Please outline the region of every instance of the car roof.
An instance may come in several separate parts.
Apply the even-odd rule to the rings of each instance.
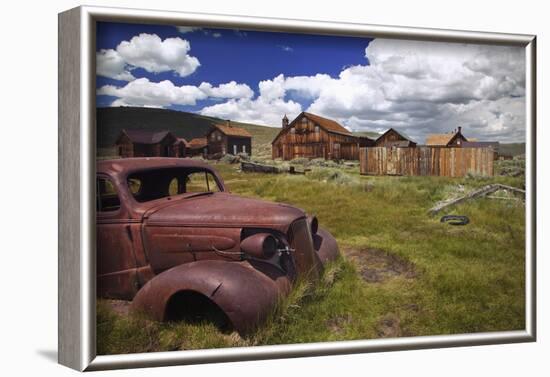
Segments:
[[[200,160],[188,158],[174,158],[152,157],[142,157],[138,158],[127,158],[97,161],[96,168],[97,173],[102,173],[112,175],[118,175],[122,174],[127,175],[139,171],[148,170],[152,170],[160,168],[175,168],[179,167],[188,168],[204,168],[212,171],[213,169],[206,163]]]

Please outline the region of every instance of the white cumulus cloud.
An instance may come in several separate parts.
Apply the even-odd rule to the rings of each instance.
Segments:
[[[217,104],[203,108],[200,112],[203,115],[211,116],[226,119],[235,119],[240,121],[270,126],[280,126],[281,122],[282,114],[288,114],[289,118],[297,116],[302,110],[300,103],[292,101],[286,101],[280,98],[275,98],[267,99],[261,96],[255,99],[245,98],[237,100],[233,99],[223,103]]]
[[[254,93],[252,89],[248,85],[244,84],[239,84],[234,81],[227,83],[221,84],[217,87],[213,87],[210,83],[204,82],[199,85],[199,89],[205,93],[208,97],[217,98],[249,98],[253,97]]]
[[[213,86],[209,83],[203,82],[200,86],[188,85],[176,86],[173,82],[166,80],[159,82],[152,82],[146,78],[140,78],[125,84],[127,85],[119,87],[112,85],[107,85],[103,86],[97,90],[97,94],[118,97],[110,106],[134,106],[157,107],[166,107],[172,105],[195,105],[198,100],[203,100],[209,98],[235,99],[252,97],[253,91],[245,84],[238,84],[234,81],[217,86]]]
[[[518,47],[376,39],[368,45],[364,53],[370,64],[352,66],[342,69],[337,78],[324,74],[287,77],[281,74],[269,80],[263,80],[258,85],[260,95],[256,99],[233,101],[204,108],[202,113],[214,116],[231,114],[234,119],[252,121],[263,124],[278,125],[284,113],[295,115],[300,104],[288,100],[289,96],[296,99],[308,99],[311,104],[305,110],[334,119],[356,131],[367,130],[380,132],[392,127],[404,132],[422,143],[428,133],[443,133],[462,126],[466,135],[486,140],[493,138],[502,141],[522,141],[525,136],[525,59],[523,49]],[[266,105],[278,103],[278,107]]]
[[[98,75],[124,81],[131,81],[135,79],[135,78],[128,69],[126,62],[122,58],[115,50],[109,49],[103,49],[96,53],[97,69],[97,73]]]
[[[180,38],[167,38],[163,41],[160,37],[154,34],[147,34],[143,33],[138,36],[134,36],[130,41],[122,41],[117,47],[117,51],[120,55],[127,63],[137,67],[140,67],[150,72],[156,73],[170,71],[174,71],[183,77],[187,76],[195,71],[200,65],[199,60],[195,57],[187,55],[191,48],[189,42]]]
[[[97,74],[103,76],[119,80],[130,81],[135,78],[129,71],[134,68],[142,68],[149,72],[156,73],[171,71],[176,72],[179,76],[184,77],[193,73],[200,65],[199,59],[189,54],[191,47],[189,41],[179,38],[167,38],[163,40],[155,34],[149,34],[144,33],[135,36],[129,41],[123,41],[114,49],[108,49],[99,51],[96,56],[97,60]]]

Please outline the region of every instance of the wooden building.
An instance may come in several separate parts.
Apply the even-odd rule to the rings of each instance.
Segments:
[[[374,140],[367,137],[361,137],[355,136],[349,131],[338,123],[332,120],[311,113],[301,112],[290,124],[286,114],[282,120],[282,129],[272,142],[272,157],[286,160],[290,160],[296,158],[315,158],[334,159],[359,160],[359,147],[365,147],[374,145]]]
[[[252,151],[251,149],[252,135],[245,129],[233,126],[229,120],[226,124],[215,124],[206,136],[208,147],[208,155],[212,156],[217,155],[222,156],[229,153],[235,155],[239,153],[245,153],[250,156]]]
[[[173,145],[174,151],[173,156],[176,157],[185,157],[187,156],[188,142],[183,138],[177,138]]]
[[[186,153],[186,157],[201,156],[205,158],[208,156],[208,143],[206,137],[200,137],[192,139],[187,143]]]
[[[124,158],[131,157],[176,157],[179,149],[175,145],[177,138],[170,132],[165,130],[161,131],[129,130],[123,129],[120,134],[115,143],[118,155]]]
[[[375,144],[376,147],[416,147],[417,143],[415,142],[407,136],[400,132],[392,128],[390,128],[379,137],[376,139]]]
[[[462,127],[458,127],[458,129],[452,132],[444,134],[431,134],[427,136],[426,141],[426,145],[432,147],[460,147],[463,142],[469,141],[463,136],[462,131]]]

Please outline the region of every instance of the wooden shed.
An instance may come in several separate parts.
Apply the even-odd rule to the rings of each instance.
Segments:
[[[228,153],[235,155],[239,153],[245,153],[250,156],[251,154],[252,135],[246,130],[242,128],[233,126],[229,120],[226,124],[215,124],[206,136],[208,147],[208,154],[212,156],[215,155],[224,155]]]
[[[290,124],[286,115],[282,120],[282,129],[272,142],[272,157],[286,160],[290,160],[296,158],[313,158],[336,159],[359,160],[359,147],[365,147],[374,145],[374,140],[367,137],[359,137],[354,135],[336,121],[306,112],[301,112]]]
[[[170,132],[165,130],[161,131],[133,130],[129,130],[123,129],[120,134],[115,143],[118,155],[124,158],[129,157],[172,157],[177,156],[178,149],[175,145],[177,138]]]
[[[396,130],[392,128],[390,128],[379,137],[376,139],[375,144],[376,147],[416,147],[417,143],[415,142],[403,133]]]

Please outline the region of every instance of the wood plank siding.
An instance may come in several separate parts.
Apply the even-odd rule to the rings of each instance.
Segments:
[[[284,160],[291,160],[297,158],[315,158],[334,159],[357,160],[359,157],[359,147],[373,145],[374,141],[367,138],[354,136],[346,129],[334,121],[308,113],[302,113],[289,124],[285,122],[286,116],[283,120],[283,127],[272,143],[272,159],[280,158]]]
[[[462,177],[469,173],[487,176],[494,176],[494,150],[490,148],[451,148],[429,147],[403,148],[368,147],[360,150],[360,173],[366,175],[394,175],[417,176],[433,176]]]

